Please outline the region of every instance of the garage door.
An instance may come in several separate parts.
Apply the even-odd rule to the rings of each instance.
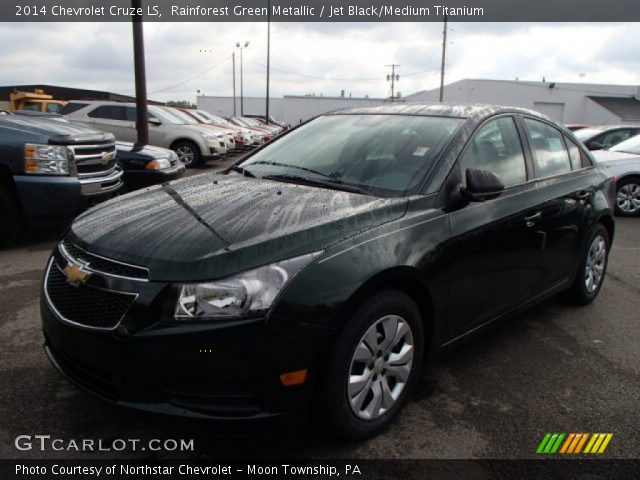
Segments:
[[[563,121],[564,103],[540,102],[534,102],[534,110],[535,110],[543,114],[556,121],[561,122]]]

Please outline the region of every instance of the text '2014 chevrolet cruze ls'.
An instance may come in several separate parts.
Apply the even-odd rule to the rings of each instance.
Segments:
[[[323,115],[287,133],[224,172],[198,175],[113,199],[78,217],[53,253],[46,269],[41,302],[46,352],[56,367],[73,382],[104,398],[127,406],[172,414],[230,420],[301,420],[309,415],[325,428],[347,438],[364,438],[380,432],[396,417],[410,394],[425,359],[499,319],[563,291],[580,305],[593,301],[602,286],[614,229],[612,178],[565,129],[533,112],[514,108],[439,104],[382,106]]]

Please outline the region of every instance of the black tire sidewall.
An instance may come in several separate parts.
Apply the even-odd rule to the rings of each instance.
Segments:
[[[628,178],[620,180],[616,186],[616,190],[615,211],[617,216],[626,217],[635,217],[640,216],[640,209],[635,212],[631,213],[625,212],[621,210],[618,206],[617,201],[617,196],[620,189],[624,186],[628,184],[635,184],[640,186],[640,178],[636,177],[628,177]]]
[[[317,402],[314,407],[314,419],[320,428],[342,438],[356,440],[368,438],[382,432],[395,418],[401,410],[411,393],[420,374],[424,348],[424,329],[419,309],[410,297],[401,291],[387,290],[374,295],[357,310],[341,333],[337,341],[327,369],[324,373]],[[393,407],[377,419],[369,421],[358,418],[352,411],[347,399],[347,380],[353,353],[364,332],[376,321],[386,315],[400,315],[411,327],[414,344],[414,355],[412,368],[407,384]]]
[[[590,231],[586,239],[583,250],[578,272],[572,289],[574,298],[578,303],[586,305],[592,302],[598,295],[604,283],[608,266],[611,241],[607,230],[602,224],[597,223]],[[588,255],[592,243],[596,236],[601,236],[605,239],[606,249],[605,263],[603,272],[603,276],[598,286],[594,292],[589,293],[586,288],[584,277]]]

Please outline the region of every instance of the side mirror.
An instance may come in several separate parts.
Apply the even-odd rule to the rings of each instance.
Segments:
[[[462,194],[467,200],[479,202],[495,198],[501,194],[504,189],[504,185],[498,176],[491,171],[472,168],[468,168],[465,173],[466,179],[466,187],[461,185],[460,190]]]
[[[601,150],[605,148],[606,147],[602,144],[596,141],[591,141],[586,143],[586,147],[591,151]]]
[[[161,125],[163,123],[158,119],[153,117],[148,119],[148,123],[152,125],[157,126]]]

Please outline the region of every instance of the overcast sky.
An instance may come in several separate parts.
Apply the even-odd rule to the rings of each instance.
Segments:
[[[436,88],[439,83],[442,23],[274,23],[272,27],[271,54],[271,91],[273,96],[313,93],[336,97],[344,89],[347,95],[381,97],[389,95],[385,64],[399,63],[400,80],[397,89],[405,95],[421,90]],[[640,23],[579,24],[461,23],[450,23],[446,82],[467,78],[521,79],[593,83],[640,84]],[[42,23],[38,24],[0,23],[0,43],[3,47],[0,85],[41,83],[111,91],[126,94],[134,93],[131,28],[129,23]],[[244,92],[246,96],[261,96],[265,94],[266,23],[145,23],[148,92],[150,98],[160,100],[181,99],[195,101],[196,91],[209,95],[232,95],[232,71],[231,54],[237,41],[251,42],[244,54]],[[238,92],[239,96],[239,60],[237,56]]]

